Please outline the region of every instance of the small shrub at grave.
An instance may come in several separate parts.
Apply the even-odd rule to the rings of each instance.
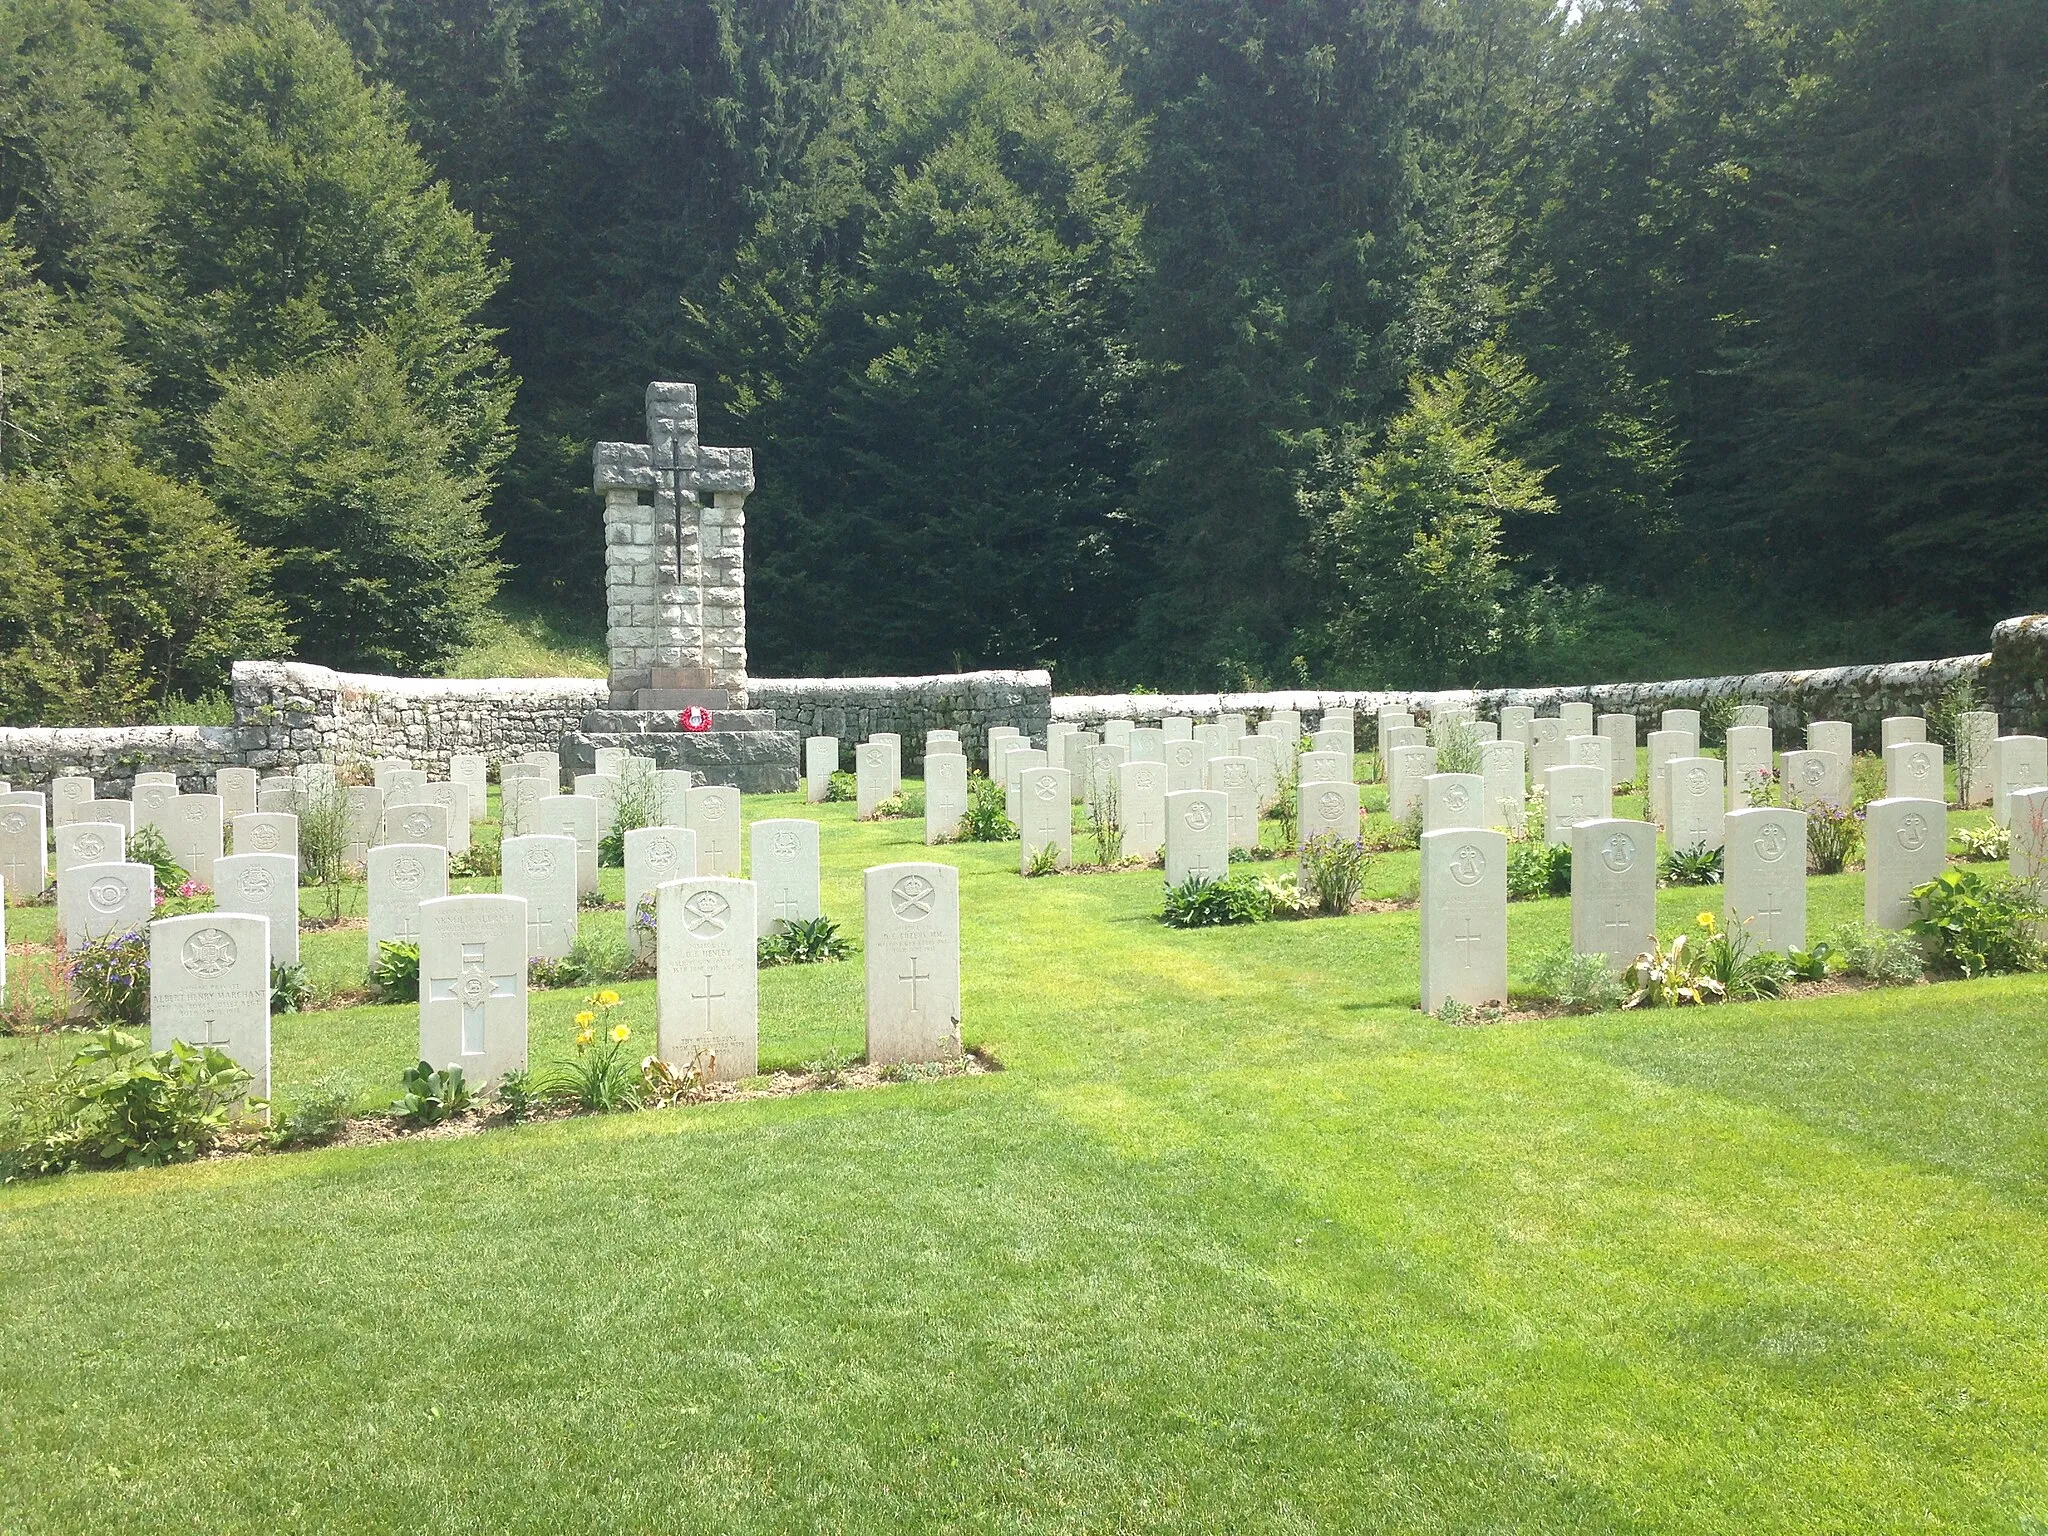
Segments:
[[[1735,722],[1737,706],[1744,701],[1723,697],[1703,701],[1699,707],[1700,727],[1700,742],[1703,747],[1711,745],[1725,749],[1727,729]]]
[[[1553,844],[1531,841],[1511,846],[1506,879],[1510,900],[1522,900],[1569,894],[1571,885],[1571,847],[1567,844]]]
[[[1757,767],[1746,770],[1743,775],[1743,787],[1749,808],[1778,807],[1783,804],[1782,789],[1777,771],[1767,767]]]
[[[1932,969],[1965,977],[2041,969],[2044,957],[2038,931],[2048,912],[2041,893],[2030,885],[2009,879],[1994,879],[1970,870],[1948,870],[1935,880],[1914,889],[1911,894],[1921,915],[1909,928],[1923,946]]]
[[[59,1072],[20,1083],[0,1112],[0,1179],[101,1167],[143,1167],[188,1160],[212,1149],[228,1129],[232,1107],[243,1099],[254,1078],[219,1049],[175,1043],[167,1050],[152,1053],[141,1037],[111,1028],[100,1031]]]
[[[1043,877],[1059,874],[1061,851],[1057,844],[1047,844],[1032,851],[1025,872],[1026,877]]]
[[[499,1113],[507,1123],[518,1123],[529,1118],[545,1101],[539,1091],[531,1072],[524,1069],[513,1069],[502,1074],[492,1093]]]
[[[502,875],[502,850],[498,830],[486,824],[472,829],[471,847],[450,859],[449,872],[451,878],[495,878]]]
[[[907,791],[900,791],[876,803],[870,819],[878,821],[922,816],[924,812],[923,798],[921,794]]]
[[[334,1140],[346,1123],[349,1097],[345,1092],[322,1087],[279,1112],[265,1140],[267,1145],[278,1150],[322,1146]]]
[[[1872,800],[1886,797],[1885,772],[1881,758],[1871,754],[1857,754],[1851,761],[1851,805],[1860,811]]]
[[[826,802],[856,802],[858,798],[858,782],[855,773],[834,770],[829,777],[825,797]]]
[[[1272,917],[1276,898],[1263,881],[1248,872],[1241,872],[1213,882],[1192,878],[1179,886],[1167,888],[1162,919],[1166,926],[1185,929],[1252,924]]]
[[[1835,934],[1834,947],[1844,971],[1883,986],[1904,985],[1918,980],[1923,973],[1924,960],[1919,940],[1910,933],[1869,925],[1857,919],[1843,925]]]
[[[1446,998],[1434,1016],[1440,1024],[1455,1027],[1469,1027],[1499,1023],[1507,1016],[1504,1007],[1497,1003],[1469,1004],[1454,998]]]
[[[1680,933],[1667,943],[1659,941],[1638,956],[1621,978],[1629,993],[1623,1008],[1696,1006],[1725,1001],[1725,987],[1703,967],[1700,943],[1692,934]]]
[[[271,967],[270,990],[270,1010],[273,1015],[298,1013],[306,1010],[312,999],[312,987],[306,967],[302,964],[273,963]]]
[[[1964,859],[1975,862],[2004,862],[2010,857],[2011,829],[1992,823],[1987,823],[1981,826],[1959,828],[1956,833]]]
[[[1345,915],[1358,900],[1376,856],[1361,839],[1346,839],[1334,833],[1323,833],[1309,839],[1300,849],[1296,880],[1299,906],[1304,910],[1325,915]]]
[[[66,978],[77,1009],[88,1021],[105,1026],[143,1026],[149,1018],[150,972],[149,938],[145,930],[109,936],[86,944],[70,953]]]
[[[1807,825],[1807,856],[1809,873],[1818,874],[1840,874],[1862,849],[1865,819],[1860,811],[1817,802],[1806,807]]]
[[[1706,937],[1699,954],[1702,971],[1720,984],[1724,1000],[1753,1001],[1780,995],[1790,977],[1787,959],[1773,951],[1758,950],[1746,926],[1723,928],[1710,912],[1702,912],[1697,920]]]
[[[1017,828],[1007,817],[1004,787],[982,775],[976,774],[969,777],[968,802],[960,822],[959,839],[965,842],[1007,841],[1018,835]]]
[[[1662,875],[1664,884],[1678,886],[1720,884],[1724,870],[1723,850],[1697,845],[1689,849],[1668,851],[1663,862]]]
[[[1576,952],[1567,940],[1546,951],[1531,972],[1531,983],[1568,1013],[1579,1014],[1618,1009],[1630,994],[1622,978],[1613,971],[1605,954]]]
[[[1961,726],[1961,716],[1985,708],[1981,693],[1969,678],[1956,678],[1949,682],[1937,697],[1922,709],[1928,740],[1942,745],[1961,771],[1960,756],[1968,736]]]
[[[372,969],[371,980],[379,992],[389,1001],[418,1001],[420,955],[418,944],[413,941],[380,941],[377,961]]]
[[[786,922],[781,932],[764,937],[758,942],[757,963],[762,967],[819,963],[846,959],[852,952],[852,943],[839,934],[835,921],[825,915],[815,918]]]
[[[424,1059],[402,1072],[400,1097],[392,1104],[392,1113],[401,1123],[417,1128],[438,1124],[469,1109],[472,1094],[460,1067],[434,1068]]]
[[[153,825],[140,828],[127,841],[128,862],[150,864],[155,871],[154,882],[160,898],[175,894],[188,883],[188,873],[173,857],[160,828]]]
[[[542,1092],[549,1098],[588,1112],[608,1112],[639,1108],[642,1098],[644,1073],[625,1051],[632,1032],[623,1021],[612,1022],[610,1015],[622,1004],[617,992],[601,990],[593,994],[573,1020],[575,1056],[547,1073],[541,1080]]]
[[[1481,739],[1477,727],[1459,717],[1430,727],[1430,742],[1437,748],[1436,773],[1479,774],[1482,770]]]
[[[1785,969],[1791,980],[1798,982],[1816,983],[1825,980],[1833,969],[1838,967],[1833,948],[1829,942],[1823,940],[1809,949],[1790,948],[1784,956]]]

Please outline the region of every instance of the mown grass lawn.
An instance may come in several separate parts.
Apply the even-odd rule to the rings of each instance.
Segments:
[[[1624,1531],[2048,1531],[2047,977],[1951,984],[1766,1005],[1449,1029],[1417,1014],[1412,912],[1183,934],[1159,927],[1157,873],[1022,881],[1002,845],[936,850],[962,868],[966,1037],[1005,1065],[999,1074],[126,1174],[78,1175],[0,1192],[0,1532],[1049,1530]],[[417,1041],[413,1008],[361,1007],[276,1021],[277,1097],[339,1081],[366,1107],[388,1101]],[[859,962],[763,973],[763,1065],[794,1065],[862,1047]],[[828,910],[858,938],[860,868],[925,855],[917,823],[852,824],[848,808],[761,798],[747,811],[823,818]],[[1511,973],[1567,932],[1564,900],[1511,908]],[[1815,935],[1860,911],[1860,876],[1813,881]],[[535,1054],[562,1052],[574,995],[535,995]],[[360,930],[316,938],[320,965],[360,972]],[[1375,894],[1413,888],[1413,854],[1383,859]],[[1662,912],[1676,927],[1720,893],[1669,891]],[[624,985],[629,1022],[652,1033],[652,983]]]

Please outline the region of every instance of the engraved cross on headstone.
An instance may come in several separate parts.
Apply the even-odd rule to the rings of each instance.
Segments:
[[[931,972],[921,970],[918,957],[912,956],[908,972],[899,975],[899,981],[908,982],[912,989],[911,1013],[916,1014],[920,1012],[920,986],[923,981],[933,979]]]
[[[711,1032],[713,1025],[713,1003],[728,995],[724,990],[714,988],[714,977],[707,972],[701,979],[699,990],[692,993],[692,997],[704,1004],[704,1028],[707,1035]]]
[[[460,953],[460,974],[452,978],[430,978],[429,983],[429,1000],[459,1002],[462,1007],[462,1052],[465,1056],[483,1054],[485,1049],[486,1004],[489,1000],[517,997],[520,978],[512,975],[487,975],[486,945],[464,943]]]

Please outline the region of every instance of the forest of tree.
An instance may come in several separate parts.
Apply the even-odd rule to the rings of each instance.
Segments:
[[[754,446],[760,487],[748,504],[751,661],[764,676],[1052,664],[1064,684],[1470,683],[1621,664],[1650,612],[1807,625],[1901,657],[1979,648],[1993,619],[2048,604],[2048,0],[701,0],[0,0],[0,720],[108,719],[217,684],[234,656],[284,654],[369,670],[435,670],[465,645],[501,584],[567,609],[601,602],[600,502],[586,490],[594,439],[635,437],[649,378],[699,381],[707,441]]]

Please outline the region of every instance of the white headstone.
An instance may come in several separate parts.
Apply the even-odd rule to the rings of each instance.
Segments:
[[[381,770],[373,782],[385,791],[386,806],[419,803],[423,798],[428,776],[425,770],[406,767]]]
[[[1427,728],[1411,725],[1397,725],[1387,729],[1383,734],[1382,757],[1404,747],[1430,745]]]
[[[1725,817],[1724,914],[1730,930],[1745,929],[1757,949],[1780,952],[1806,948],[1806,815],[1801,811],[1778,806],[1732,811]]]
[[[1356,711],[1348,706],[1338,706],[1325,709],[1322,713],[1317,726],[1317,733],[1341,732],[1354,744],[1356,737]]]
[[[1434,747],[1419,744],[1396,747],[1386,755],[1386,776],[1388,788],[1388,815],[1397,822],[1406,820],[1421,803],[1423,778],[1435,772],[1436,751]]]
[[[448,776],[449,782],[462,786],[466,792],[467,819],[471,824],[487,820],[489,769],[488,759],[484,754],[466,753],[451,755]]]
[[[902,783],[902,758],[900,734],[895,732],[870,732],[869,741],[883,747],[887,755],[890,778],[890,795],[900,791]]]
[[[623,837],[624,875],[624,901],[629,941],[637,957],[652,956],[656,950],[653,902],[657,888],[670,882],[696,878],[699,859],[696,833],[684,827],[657,826],[628,830]],[[642,923],[643,910],[648,922]]]
[[[1203,787],[1206,759],[1199,745],[1191,739],[1176,740],[1169,738],[1162,742],[1163,760],[1167,766],[1169,793],[1198,790]]]
[[[164,834],[172,856],[195,882],[210,887],[213,883],[213,863],[222,855],[224,834],[223,814],[219,796],[211,794],[181,795],[172,802]]]
[[[1806,745],[1808,749],[1834,752],[1846,764],[1853,756],[1853,730],[1849,722],[1829,720],[1816,720],[1808,723],[1805,729]]]
[[[1648,778],[1648,803],[1651,819],[1667,829],[1670,825],[1670,809],[1668,764],[1679,758],[1689,758],[1699,756],[1697,738],[1685,732],[1660,730],[1649,734],[1646,740],[1646,770]]]
[[[812,920],[822,915],[821,889],[820,828],[816,821],[791,818],[759,819],[750,828],[750,872],[757,894],[758,935],[765,937],[795,922]],[[961,781],[964,787],[965,757],[958,754],[941,754],[960,765]]]
[[[2000,826],[2010,828],[2010,796],[2017,790],[2048,785],[2048,737],[2024,735],[2000,737],[1994,742],[1993,763],[1993,821]],[[0,804],[5,804],[5,797],[0,797]]]
[[[1225,879],[1229,872],[1229,809],[1227,795],[1217,790],[1170,791],[1165,798],[1165,879],[1168,887],[1179,887],[1191,879],[1209,882]]]
[[[1507,1000],[1506,937],[1506,886],[1507,838],[1502,832],[1463,828],[1425,833],[1421,840],[1420,916],[1420,986],[1422,1010],[1435,1014],[1450,999],[1475,1005]]]
[[[1192,740],[1193,721],[1191,717],[1168,715],[1161,717],[1160,726],[1165,741]]]
[[[450,781],[431,781],[423,790],[423,804],[442,807],[446,815],[450,853],[460,854],[468,851],[470,844],[470,824],[469,790],[466,784]]]
[[[409,759],[388,756],[375,759],[370,764],[373,782],[382,788],[389,773],[400,770],[410,770],[413,766]]]
[[[1279,787],[1282,782],[1280,755],[1283,744],[1273,737],[1253,735],[1240,740],[1240,753],[1253,763],[1256,801],[1261,809],[1277,802]],[[1292,754],[1289,753],[1288,769],[1292,770]]]
[[[111,861],[106,863],[77,865],[62,872],[58,879],[58,930],[68,948],[75,949],[105,937],[143,931],[155,907],[154,868],[148,864]]]
[[[367,863],[368,851],[380,841],[384,809],[383,792],[372,786],[349,786],[345,791],[347,804],[344,862],[361,867]]]
[[[374,968],[383,942],[420,942],[419,910],[422,902],[447,896],[447,850],[441,845],[390,843],[370,849],[367,864],[367,897],[368,919],[366,936],[368,963]]]
[[[1434,773],[1423,778],[1423,828],[1424,832],[1466,828],[1478,828],[1484,825],[1484,781],[1482,775],[1462,773]]]
[[[1233,748],[1246,737],[1248,729],[1248,718],[1245,713],[1235,711],[1219,713],[1216,724],[1224,731],[1229,742]]]
[[[597,854],[598,803],[593,797],[576,795],[552,795],[542,797],[535,805],[535,832],[570,836],[577,842],[578,898],[594,894],[599,890]]]
[[[1511,738],[1481,745],[1481,774],[1485,804],[1485,825],[1494,829],[1520,833],[1526,824],[1527,810],[1526,779],[1523,765],[1525,748],[1520,740]]]
[[[1524,748],[1525,754],[1530,741],[1530,724],[1535,714],[1534,708],[1524,705],[1505,705],[1498,710],[1499,739],[1519,742]]]
[[[1135,721],[1123,718],[1109,718],[1102,722],[1102,740],[1104,744],[1116,745],[1125,748],[1128,754],[1131,744],[1130,739],[1135,729]]]
[[[1543,776],[1545,792],[1545,841],[1552,844],[1568,844],[1571,840],[1571,830],[1582,821],[1610,819],[1611,813],[1610,785],[1604,767],[1568,763],[1548,769]]]
[[[574,795],[590,797],[595,803],[600,838],[609,833],[618,825],[622,782],[619,776],[607,774],[585,774],[575,776],[572,782]]]
[[[252,854],[280,854],[298,859],[300,819],[295,815],[257,812],[235,816],[231,828],[234,853],[238,856]]]
[[[1200,755],[1205,764],[1217,757],[1231,754],[1234,743],[1228,732],[1220,723],[1199,724],[1194,728],[1193,739]]]
[[[1337,730],[1319,730],[1308,738],[1310,751],[1338,755],[1350,760],[1354,755],[1353,740],[1350,733]]]
[[[259,777],[255,769],[243,767],[223,767],[217,771],[215,778],[215,793],[222,798],[224,815],[231,819],[235,816],[255,812]]]
[[[657,967],[658,1053],[677,1070],[693,1070],[709,1080],[735,1081],[758,1072],[757,892],[753,881],[722,877],[696,876],[664,883],[656,892],[659,935]]]
[[[1587,701],[1562,702],[1559,706],[1559,718],[1564,738],[1592,736],[1596,734],[1593,706]]]
[[[1724,760],[1730,809],[1740,809],[1751,803],[1758,778],[1774,770],[1772,737],[1768,726],[1732,725],[1727,728]]]
[[[1075,734],[1080,728],[1071,722],[1055,721],[1048,724],[1046,739],[1047,766],[1066,767],[1066,739]]]
[[[894,793],[890,758],[886,744],[870,740],[855,747],[856,815],[859,819],[870,819],[877,806]]]
[[[1780,755],[1779,766],[1781,785],[1785,804],[1801,808],[1818,805],[1846,808],[1841,782],[1846,776],[1840,772],[1840,761],[1833,752],[1810,749],[1787,750]]]
[[[1771,723],[1769,706],[1761,704],[1748,703],[1735,705],[1730,724],[1734,727],[1756,727],[1769,729]]]
[[[1965,808],[1989,804],[1993,793],[1992,748],[1998,734],[1999,716],[1993,711],[1966,711],[1957,716],[1957,763],[1959,801]]]
[[[1884,748],[1883,757],[1888,798],[1929,798],[1947,802],[1944,749],[1937,743],[1906,741]]]
[[[957,1058],[961,1053],[958,870],[949,864],[899,863],[870,868],[864,872],[867,1057],[870,1063],[919,1062]]]
[[[1532,782],[1539,785],[1544,782],[1543,775],[1549,768],[1561,765],[1568,761],[1561,718],[1538,716],[1529,722],[1528,764]]]
[[[1251,758],[1243,756],[1225,756],[1211,759],[1207,765],[1207,787],[1225,793],[1227,804],[1228,837],[1231,847],[1251,849],[1259,845],[1259,807],[1256,765]]]
[[[1701,719],[1699,710],[1688,708],[1663,709],[1660,716],[1660,729],[1667,732],[1676,731],[1690,735],[1696,744],[1701,736]]]
[[[687,794],[686,823],[698,836],[698,875],[737,878],[741,871],[742,830],[741,798],[738,788],[722,785],[693,785]]]
[[[1572,948],[1579,954],[1603,954],[1614,971],[1625,969],[1637,955],[1656,946],[1657,828],[1646,822],[1604,818],[1579,823],[1571,831],[1571,914]]]
[[[1634,782],[1637,774],[1637,749],[1636,718],[1633,714],[1605,713],[1596,718],[1596,733],[1608,740],[1611,783],[1618,784]]]
[[[1020,785],[1021,775],[1029,769],[1049,766],[1043,750],[1032,748],[1015,748],[1006,753],[1002,763],[1005,776],[1006,816],[1014,824],[1021,824]]]
[[[501,845],[501,893],[523,899],[526,903],[528,934],[525,948],[528,955],[557,961],[568,954],[574,943],[578,928],[577,853],[575,837],[552,834],[528,834],[506,838]],[[629,932],[633,915],[628,913]]]
[[[1865,808],[1864,921],[1874,926],[1897,930],[1906,929],[1919,916],[1911,890],[1939,877],[1944,868],[1948,840],[1946,805],[1932,798],[1887,798],[1871,801]]]
[[[386,806],[381,833],[381,842],[416,844],[431,843],[445,848],[449,846],[450,818],[446,807],[420,802]]]
[[[1007,725],[990,725],[984,732],[984,759],[990,779],[999,781],[998,768],[1000,759],[999,742],[1019,740],[1021,734],[1016,727]]]
[[[1881,722],[1880,749],[1907,742],[1925,742],[1927,738],[1925,718],[1917,716],[1887,716]]]
[[[176,790],[178,786],[178,775],[174,772],[158,770],[137,771],[132,781],[135,786],[152,785],[166,787]]]
[[[52,778],[49,787],[49,814],[52,828],[63,827],[79,819],[79,809],[96,798],[93,780],[86,776],[66,774]]]
[[[1300,791],[1298,818],[1298,835],[1303,843],[1316,836],[1335,835],[1349,842],[1360,836],[1359,785],[1349,781],[1340,783],[1322,782],[1304,784]]]
[[[828,795],[830,776],[838,770],[839,752],[838,738],[830,736],[810,736],[805,741],[806,800],[810,803],[823,803]]]
[[[1127,743],[1130,753],[1130,762],[1163,762],[1165,758],[1165,737],[1163,731],[1156,727],[1135,727],[1130,731]]]
[[[2009,803],[2012,820],[2009,853],[2009,873],[2014,880],[2037,885],[2048,877],[2048,785],[2014,790]],[[2037,932],[2037,937],[2048,938],[2048,933]]]
[[[561,767],[558,752],[545,750],[533,750],[521,754],[518,761],[541,769],[547,777],[551,792],[559,792]]]
[[[297,814],[303,803],[303,782],[295,777],[284,777],[265,780],[259,784],[256,797],[256,809],[260,812],[275,814]]]
[[[1354,758],[1349,754],[1327,751],[1309,751],[1300,755],[1297,767],[1300,784],[1304,787],[1312,783],[1352,782]]]
[[[1071,775],[1062,768],[1036,767],[1024,770],[1020,778],[1020,873],[1029,873],[1034,855],[1047,846],[1057,849],[1060,868],[1072,863]]]
[[[508,1073],[528,1068],[527,912],[519,897],[473,893],[424,901],[419,909],[420,945],[419,1057],[437,1069],[460,1068],[468,1085],[480,1089],[500,1081]]]
[[[695,782],[690,770],[656,768],[653,775],[655,800],[660,824],[675,826],[687,826],[687,794]]]
[[[924,765],[925,805],[925,842],[929,845],[957,838],[968,803],[968,763],[963,753],[927,754]]]
[[[1123,831],[1122,851],[1125,857],[1149,861],[1160,855],[1165,840],[1165,798],[1168,782],[1168,767],[1160,760],[1127,761],[1118,768],[1119,808]]]
[[[73,822],[54,830],[54,867],[61,887],[65,871],[85,865],[123,862],[126,857],[125,830],[115,822]]]
[[[73,819],[79,822],[99,822],[119,825],[124,833],[131,834],[134,830],[134,804],[126,800],[96,799],[84,803],[76,809]]]
[[[177,797],[176,787],[159,784],[138,784],[130,791],[134,815],[134,831],[139,832],[148,827],[154,827],[169,840],[171,808]]]
[[[277,965],[297,965],[300,959],[298,862],[295,856],[270,853],[250,853],[224,857],[215,863],[214,895],[216,911],[248,914],[265,919],[269,925],[270,962]]]
[[[48,845],[45,802],[41,793],[13,791],[0,795],[0,879],[17,900],[40,895],[49,884]]]
[[[168,1050],[174,1042],[218,1049],[251,1074],[250,1097],[267,1098],[270,1090],[270,962],[266,920],[238,913],[216,912],[161,920],[150,924],[150,1007],[152,1051]]]
[[[593,749],[593,769],[596,774],[616,778],[623,778],[627,760],[631,755],[629,749],[604,747]]]
[[[1689,852],[1697,848],[1721,848],[1724,840],[1725,796],[1724,763],[1718,758],[1691,757],[1672,760],[1666,767],[1670,807],[1667,844],[1675,852]]]
[[[1614,779],[1613,761],[1607,738],[1592,734],[1577,734],[1566,737],[1564,763],[1599,768],[1608,776],[1610,786]]]
[[[1392,730],[1411,728],[1416,724],[1412,713],[1388,705],[1377,710],[1375,741],[1376,748],[1384,756],[1394,744],[1389,740]]]

